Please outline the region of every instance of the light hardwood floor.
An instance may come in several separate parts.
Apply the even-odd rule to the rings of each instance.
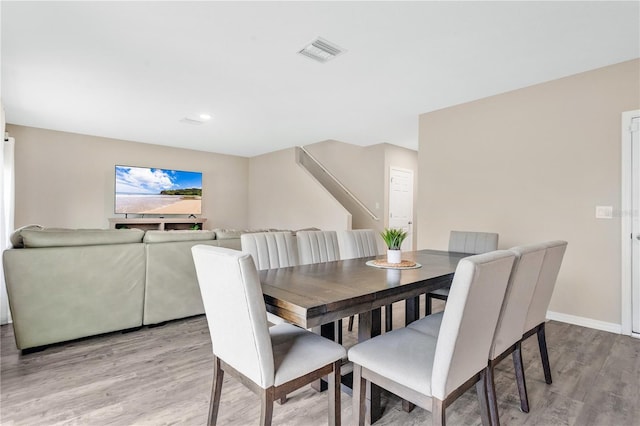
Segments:
[[[44,351],[22,356],[16,349],[11,325],[0,327],[0,425],[205,425],[212,379],[210,339],[204,315],[127,333],[115,333],[52,346]],[[511,358],[507,358],[498,366],[496,379],[502,425],[640,425],[640,340],[552,321],[547,324],[547,335],[553,378],[553,385],[545,385],[535,337],[524,343],[523,350],[531,409],[529,414],[520,412]],[[274,425],[327,425],[327,396],[307,387],[290,395],[288,403],[274,407]],[[233,425],[257,424],[259,417],[259,399],[231,377],[225,377],[218,424]],[[383,394],[385,411],[378,425],[431,425],[430,413],[418,407],[410,413],[403,412],[399,398],[389,394]],[[480,413],[474,391],[469,391],[446,410],[449,425],[480,425]],[[343,425],[351,425],[351,396],[342,392]],[[401,303],[394,306],[394,324],[400,324],[404,314]],[[347,333],[345,320],[345,342],[353,343],[357,330]]]

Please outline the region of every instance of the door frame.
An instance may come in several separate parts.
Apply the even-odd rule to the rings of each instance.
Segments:
[[[640,110],[627,111],[622,113],[621,124],[621,176],[621,208],[620,212],[621,222],[621,334],[640,338],[640,334],[632,333],[632,286],[633,286],[631,257],[632,253],[632,241],[631,236],[633,229],[633,204],[631,180],[634,173],[633,164],[632,138],[630,128],[631,123],[634,118],[640,118]],[[640,173],[640,169],[635,172]]]

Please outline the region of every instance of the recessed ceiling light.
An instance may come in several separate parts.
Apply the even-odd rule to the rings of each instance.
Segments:
[[[301,50],[298,53],[302,55],[315,60],[319,62],[324,63],[347,51],[346,50],[322,38],[318,37],[318,38],[306,46]]]
[[[205,120],[203,121],[207,121],[211,119],[211,115],[204,113],[199,115],[200,119]]]

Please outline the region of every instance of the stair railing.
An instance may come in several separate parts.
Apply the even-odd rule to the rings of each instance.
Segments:
[[[324,167],[325,166],[309,153],[303,146],[298,146],[296,152],[296,156],[297,162],[307,169],[313,176],[313,172],[304,162],[303,156],[306,156],[310,161],[329,177],[331,181],[335,183],[338,187],[348,195],[348,197],[364,210],[374,221],[379,221],[379,218],[347,188],[328,170]]]

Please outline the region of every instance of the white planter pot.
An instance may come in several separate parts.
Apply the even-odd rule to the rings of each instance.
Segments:
[[[401,250],[387,250],[387,261],[388,263],[397,264],[401,263]]]

